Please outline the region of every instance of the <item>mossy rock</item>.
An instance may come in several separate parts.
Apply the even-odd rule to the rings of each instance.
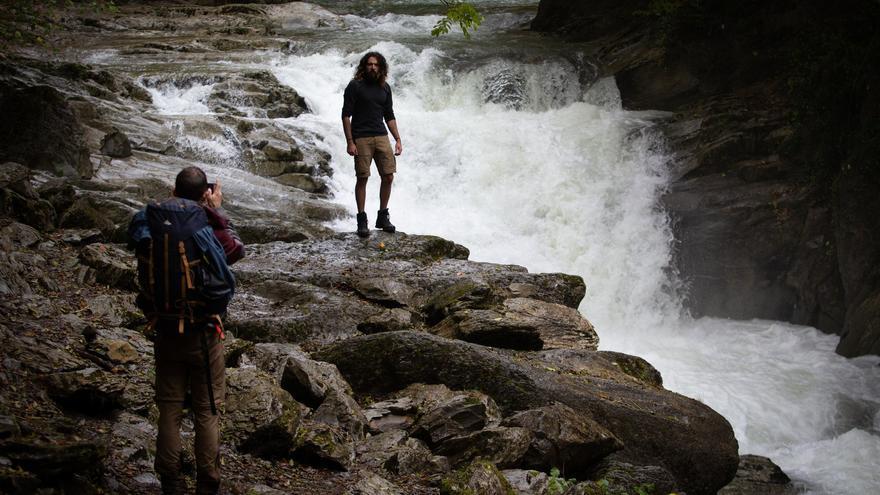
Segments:
[[[452,473],[441,481],[440,491],[441,495],[517,495],[513,488],[504,476],[493,463],[483,460],[478,460]]]

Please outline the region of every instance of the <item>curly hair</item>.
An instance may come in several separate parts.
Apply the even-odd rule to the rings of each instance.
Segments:
[[[361,58],[354,75],[354,79],[359,80],[364,80],[365,78],[367,62],[369,58],[374,57],[376,58],[379,64],[379,76],[378,81],[380,85],[384,85],[386,81],[388,73],[388,65],[384,56],[380,53],[371,51],[367,53]]]

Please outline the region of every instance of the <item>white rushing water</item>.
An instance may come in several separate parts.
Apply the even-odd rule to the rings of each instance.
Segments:
[[[742,452],[770,457],[807,492],[821,494],[880,494],[880,369],[876,356],[847,360],[833,353],[838,338],[813,329],[774,321],[734,321],[683,316],[676,294],[680,288],[670,270],[672,236],[667,217],[657,204],[668,182],[669,157],[652,125],[658,114],[623,111],[613,79],[584,86],[568,57],[493,57],[482,51],[479,63],[455,66],[461,59],[441,42],[409,44],[383,40],[370,46],[389,57],[396,113],[404,144],[390,205],[393,220],[401,231],[441,235],[469,247],[474,260],[521,264],[532,270],[581,274],[588,288],[580,309],[596,326],[604,348],[643,356],[661,371],[667,388],[705,402],[731,421]],[[303,95],[313,112],[288,121],[292,125],[326,137],[319,145],[333,156],[335,199],[353,211],[354,176],[340,125],[341,94],[366,46],[358,34],[426,36],[436,17],[385,13],[380,18],[344,17],[353,39],[319,53],[276,56],[269,66],[279,79]],[[196,110],[202,89],[152,96],[164,112],[180,114]],[[375,174],[368,191],[368,213],[373,221],[378,201],[378,179]],[[500,31],[518,23],[502,19],[494,24]],[[353,217],[336,227],[353,231]]]

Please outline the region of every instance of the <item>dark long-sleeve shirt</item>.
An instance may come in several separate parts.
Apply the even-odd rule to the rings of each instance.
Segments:
[[[387,84],[381,85],[363,80],[353,79],[345,89],[342,113],[342,117],[352,117],[352,138],[356,138],[386,135],[388,132],[384,123],[395,119],[393,111],[393,105],[391,87]]]

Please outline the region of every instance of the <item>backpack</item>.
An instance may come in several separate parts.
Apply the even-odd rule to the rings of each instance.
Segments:
[[[129,228],[129,234],[136,248],[139,291],[136,302],[152,325],[175,322],[181,334],[186,326],[213,320],[219,321],[224,314],[235,290],[235,280],[228,268],[224,252],[214,235],[206,213],[197,202],[181,198],[172,198],[159,203],[153,202],[135,216]]]

